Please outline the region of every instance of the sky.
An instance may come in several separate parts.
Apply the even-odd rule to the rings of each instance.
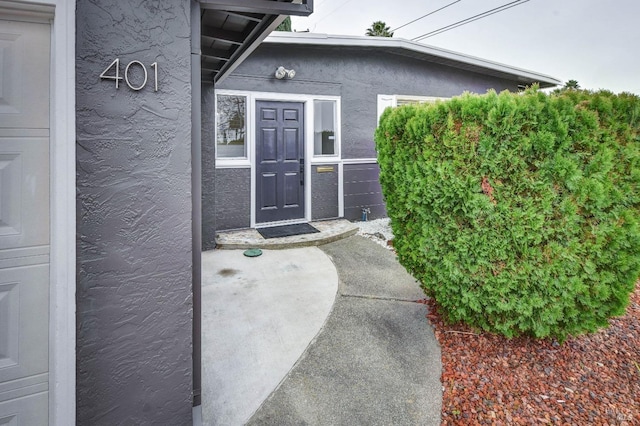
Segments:
[[[420,41],[422,43],[545,74],[565,82],[571,79],[577,80],[582,88],[593,90],[606,89],[617,93],[625,91],[640,95],[640,0],[530,0],[514,7]],[[341,35],[363,35],[374,21],[383,20],[392,30],[419,17],[453,2],[448,0],[314,0],[314,13],[308,18],[292,17],[292,30]],[[408,40],[514,1],[510,0],[459,0],[452,5],[423,19],[395,31],[394,37]]]

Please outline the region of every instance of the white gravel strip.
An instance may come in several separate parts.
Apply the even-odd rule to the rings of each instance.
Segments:
[[[388,245],[387,241],[391,240],[394,238],[390,225],[390,218],[383,218],[369,221],[365,221],[355,222],[355,224],[359,226],[358,234],[373,241],[390,250],[393,250],[392,246]]]

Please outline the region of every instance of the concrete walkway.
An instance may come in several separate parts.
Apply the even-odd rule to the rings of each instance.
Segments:
[[[261,256],[254,258],[245,257],[242,250],[215,250],[202,253],[202,411],[203,425],[240,425],[245,423],[283,379],[321,329],[331,310],[338,286],[337,272],[329,258],[315,246],[288,250],[265,250]]]
[[[206,351],[219,352],[219,348],[203,343],[203,424],[241,424],[248,420],[250,425],[439,425],[442,394],[440,352],[431,328],[426,319],[426,306],[413,302],[424,297],[417,284],[396,261],[393,253],[369,240],[359,237],[351,237],[322,246],[313,253],[299,254],[308,257],[302,262],[330,257],[333,262],[312,278],[324,283],[333,279],[336,269],[339,283],[332,310],[318,334],[287,371],[265,401],[255,408],[250,418],[234,417],[237,422],[229,422],[230,410],[225,411],[226,418],[220,417],[221,410],[207,408],[208,401],[227,391],[224,384],[206,384],[214,374],[205,373],[233,368],[225,359],[238,359],[236,354],[215,355],[207,360]],[[293,250],[285,250],[287,261],[292,262],[299,255]],[[244,380],[239,377],[244,372],[226,372],[228,379]],[[249,373],[260,374],[265,365],[254,364]],[[208,308],[203,284],[203,312]],[[282,306],[271,309],[265,302],[263,310],[280,310]],[[296,280],[304,289],[307,278]],[[221,327],[207,319],[208,327]],[[314,310],[314,302],[304,306]],[[283,351],[279,350],[272,356],[279,357]],[[212,304],[219,305],[220,300],[211,300]]]

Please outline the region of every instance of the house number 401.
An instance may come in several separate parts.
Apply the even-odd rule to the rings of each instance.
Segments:
[[[120,61],[117,57],[100,75],[100,79],[115,80],[115,88],[118,89],[120,80],[124,79],[129,88],[135,91],[138,91],[142,89],[146,86],[148,79],[148,73],[146,67],[142,62],[135,60],[128,63],[125,68],[124,73],[124,77],[120,77]],[[129,78],[130,69],[136,66],[140,67],[143,71],[144,79],[140,85],[133,85]],[[150,65],[153,69],[154,87],[154,91],[158,91],[158,65],[156,61]]]

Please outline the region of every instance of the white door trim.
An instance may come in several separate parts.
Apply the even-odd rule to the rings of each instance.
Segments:
[[[75,0],[20,0],[16,1],[0,1],[0,8],[9,12],[9,16],[21,15],[20,20],[41,19],[48,16],[51,23],[50,106],[50,233],[50,298],[49,363],[49,424],[55,426],[75,425],[76,400],[75,387],[76,305],[75,301],[76,279],[76,261],[75,238],[76,231],[75,164]]]
[[[250,224],[251,228],[256,228],[290,224],[311,222],[311,189],[310,172],[309,141],[313,140],[313,129],[309,124],[313,117],[313,102],[304,96],[279,98],[273,99],[269,97],[264,97],[256,96],[254,92],[249,98],[251,101],[250,108],[252,112],[250,116],[252,120],[250,123],[250,136],[249,140],[252,147],[250,161],[251,159],[251,209]],[[304,194],[305,210],[302,218],[292,219],[273,222],[265,222],[257,223],[256,217],[257,201],[257,180],[256,173],[257,165],[256,161],[257,143],[257,138],[256,133],[257,127],[257,111],[256,104],[258,101],[289,102],[302,104],[303,110],[303,135],[304,165],[305,169],[304,176]],[[311,127],[311,133],[308,131]]]
[[[76,160],[75,141],[76,137],[75,84],[75,4],[76,0],[55,0],[56,14],[52,27],[51,120],[51,233],[50,366],[50,424],[56,426],[75,424],[76,406],[76,233]]]
[[[76,162],[75,141],[76,137],[75,106],[75,0],[49,0],[56,4],[56,14],[52,25],[51,104],[51,259],[50,338],[50,424],[58,426],[75,424],[76,404],[76,265],[76,195],[75,166]]]

